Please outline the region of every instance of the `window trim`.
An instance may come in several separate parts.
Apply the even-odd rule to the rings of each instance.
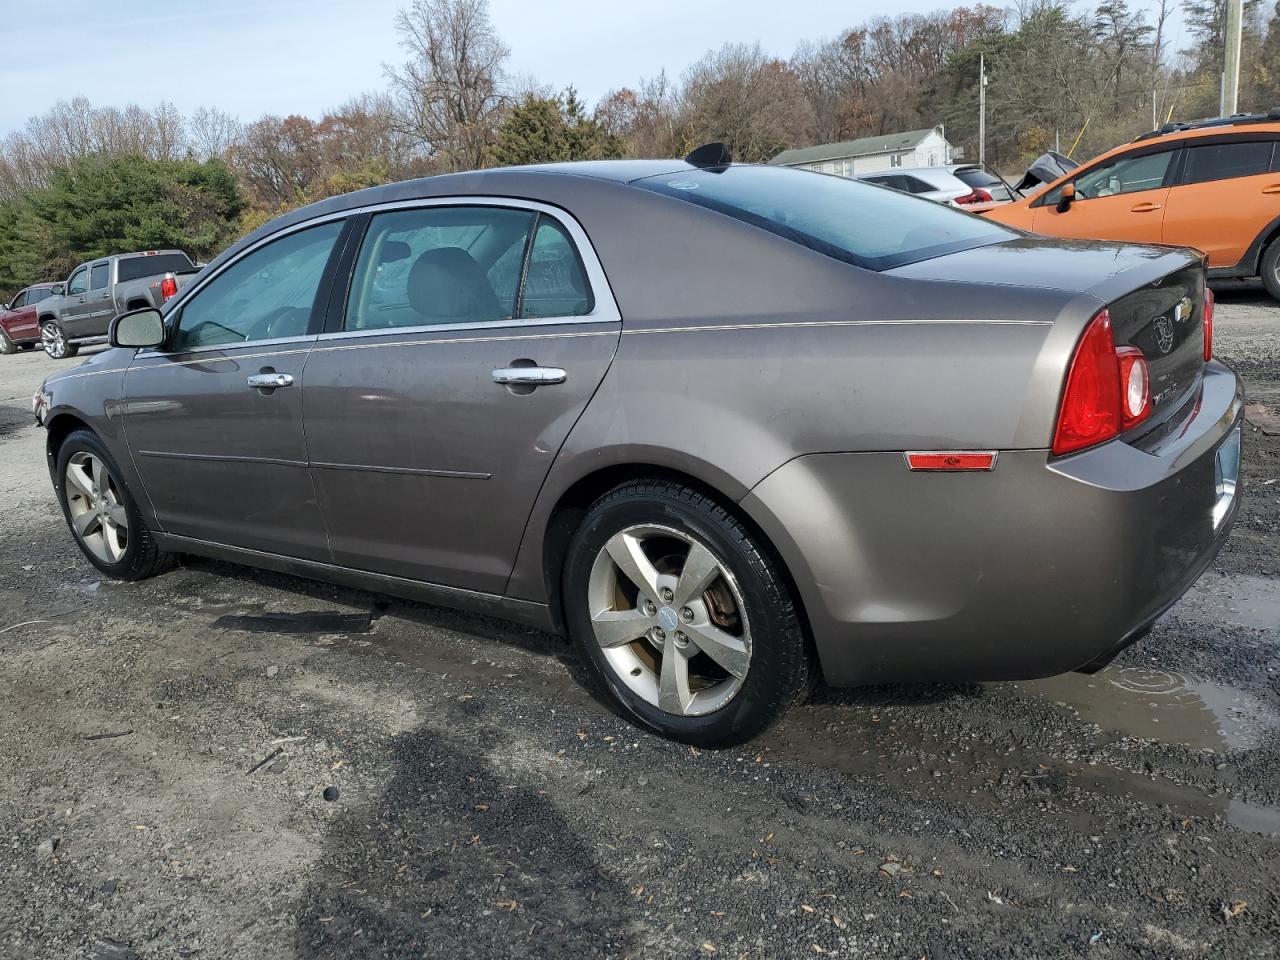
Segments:
[[[488,206],[528,211],[547,216],[559,224],[569,236],[584,270],[592,303],[592,311],[584,315],[538,318],[519,318],[359,330],[344,330],[346,305],[354,272],[355,259],[367,228],[368,220],[357,241],[350,244],[352,252],[350,271],[335,283],[325,328],[318,336],[321,341],[360,338],[396,337],[421,333],[520,328],[578,324],[621,323],[622,318],[598,257],[584,229],[568,211],[543,202],[524,199],[488,196],[457,195],[388,202],[347,211],[346,215],[369,214],[369,221],[374,214],[427,207]]]
[[[86,296],[90,291],[89,284],[91,279],[90,275],[89,264],[85,264],[76,268],[69,277],[66,286],[66,296]],[[76,275],[82,271],[85,275],[85,290],[74,293],[71,288]]]

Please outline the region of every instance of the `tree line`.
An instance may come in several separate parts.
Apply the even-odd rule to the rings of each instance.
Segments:
[[[976,160],[979,57],[985,57],[988,76],[987,162],[1015,176],[1033,156],[1053,147],[1083,160],[1168,120],[1217,114],[1226,0],[1103,0],[1095,6],[1067,0],[1018,0],[1012,8],[979,4],[926,13],[874,18],[828,39],[803,43],[787,57],[756,45],[729,44],[710,51],[675,79],[664,73],[610,91],[590,108],[572,88],[560,92],[508,72],[509,50],[489,16],[487,0],[414,0],[395,19],[405,59],[387,70],[385,90],[362,93],[318,118],[266,115],[248,123],[210,106],[184,117],[173,105],[101,107],[81,98],[59,103],[0,141],[0,292],[65,273],[83,259],[119,250],[173,246],[207,258],[241,235],[292,207],[365,186],[442,172],[553,160],[680,156],[704,141],[725,140],[737,160],[766,161],[782,149],[945,124],[947,137]],[[1246,0],[1240,109],[1263,110],[1280,104],[1280,1]],[[1176,49],[1170,25],[1179,5],[1191,42]]]

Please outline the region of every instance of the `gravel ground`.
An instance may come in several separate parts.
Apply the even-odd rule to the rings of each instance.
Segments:
[[[699,752],[642,734],[607,711],[583,685],[580,667],[560,640],[492,621],[201,559],[135,586],[103,582],[74,549],[48,485],[41,433],[29,424],[29,393],[54,362],[28,353],[0,359],[0,480],[7,495],[0,542],[0,956],[17,958],[702,957],[1048,958],[1277,957],[1280,937],[1280,439],[1250,427],[1245,438],[1246,498],[1229,546],[1196,588],[1142,642],[1101,674],[1013,684],[824,690],[756,743],[726,752]],[[1280,411],[1280,309],[1249,288],[1221,291],[1217,351],[1247,378],[1252,399]],[[301,612],[359,614],[300,633],[264,632],[253,615]]]

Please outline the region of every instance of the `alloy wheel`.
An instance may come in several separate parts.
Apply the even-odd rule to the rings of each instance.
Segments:
[[[117,563],[123,558],[128,546],[129,530],[128,518],[120,486],[103,461],[92,453],[81,451],[72,455],[67,464],[65,474],[65,488],[68,510],[73,530],[86,549],[102,562],[110,564]]]
[[[752,636],[739,586],[725,563],[707,545],[681,531],[659,525],[645,524],[628,527],[608,539],[593,563],[588,590],[589,611],[595,638],[616,678],[651,705],[677,716],[702,716],[726,706],[741,689],[751,662]]]
[[[61,359],[66,355],[67,347],[65,337],[58,325],[54,323],[46,323],[41,328],[43,346],[46,353],[53,359]]]

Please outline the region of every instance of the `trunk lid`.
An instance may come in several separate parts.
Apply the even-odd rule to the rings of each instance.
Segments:
[[[1180,248],[1093,241],[1074,241],[1026,236],[1009,242],[979,247],[886,271],[889,275],[946,282],[983,283],[1088,294],[1110,311],[1115,344],[1140,347],[1148,364],[1153,402],[1153,414],[1131,432],[1139,435],[1171,417],[1198,383],[1203,367],[1203,313],[1205,294],[1205,264],[1197,252]]]

